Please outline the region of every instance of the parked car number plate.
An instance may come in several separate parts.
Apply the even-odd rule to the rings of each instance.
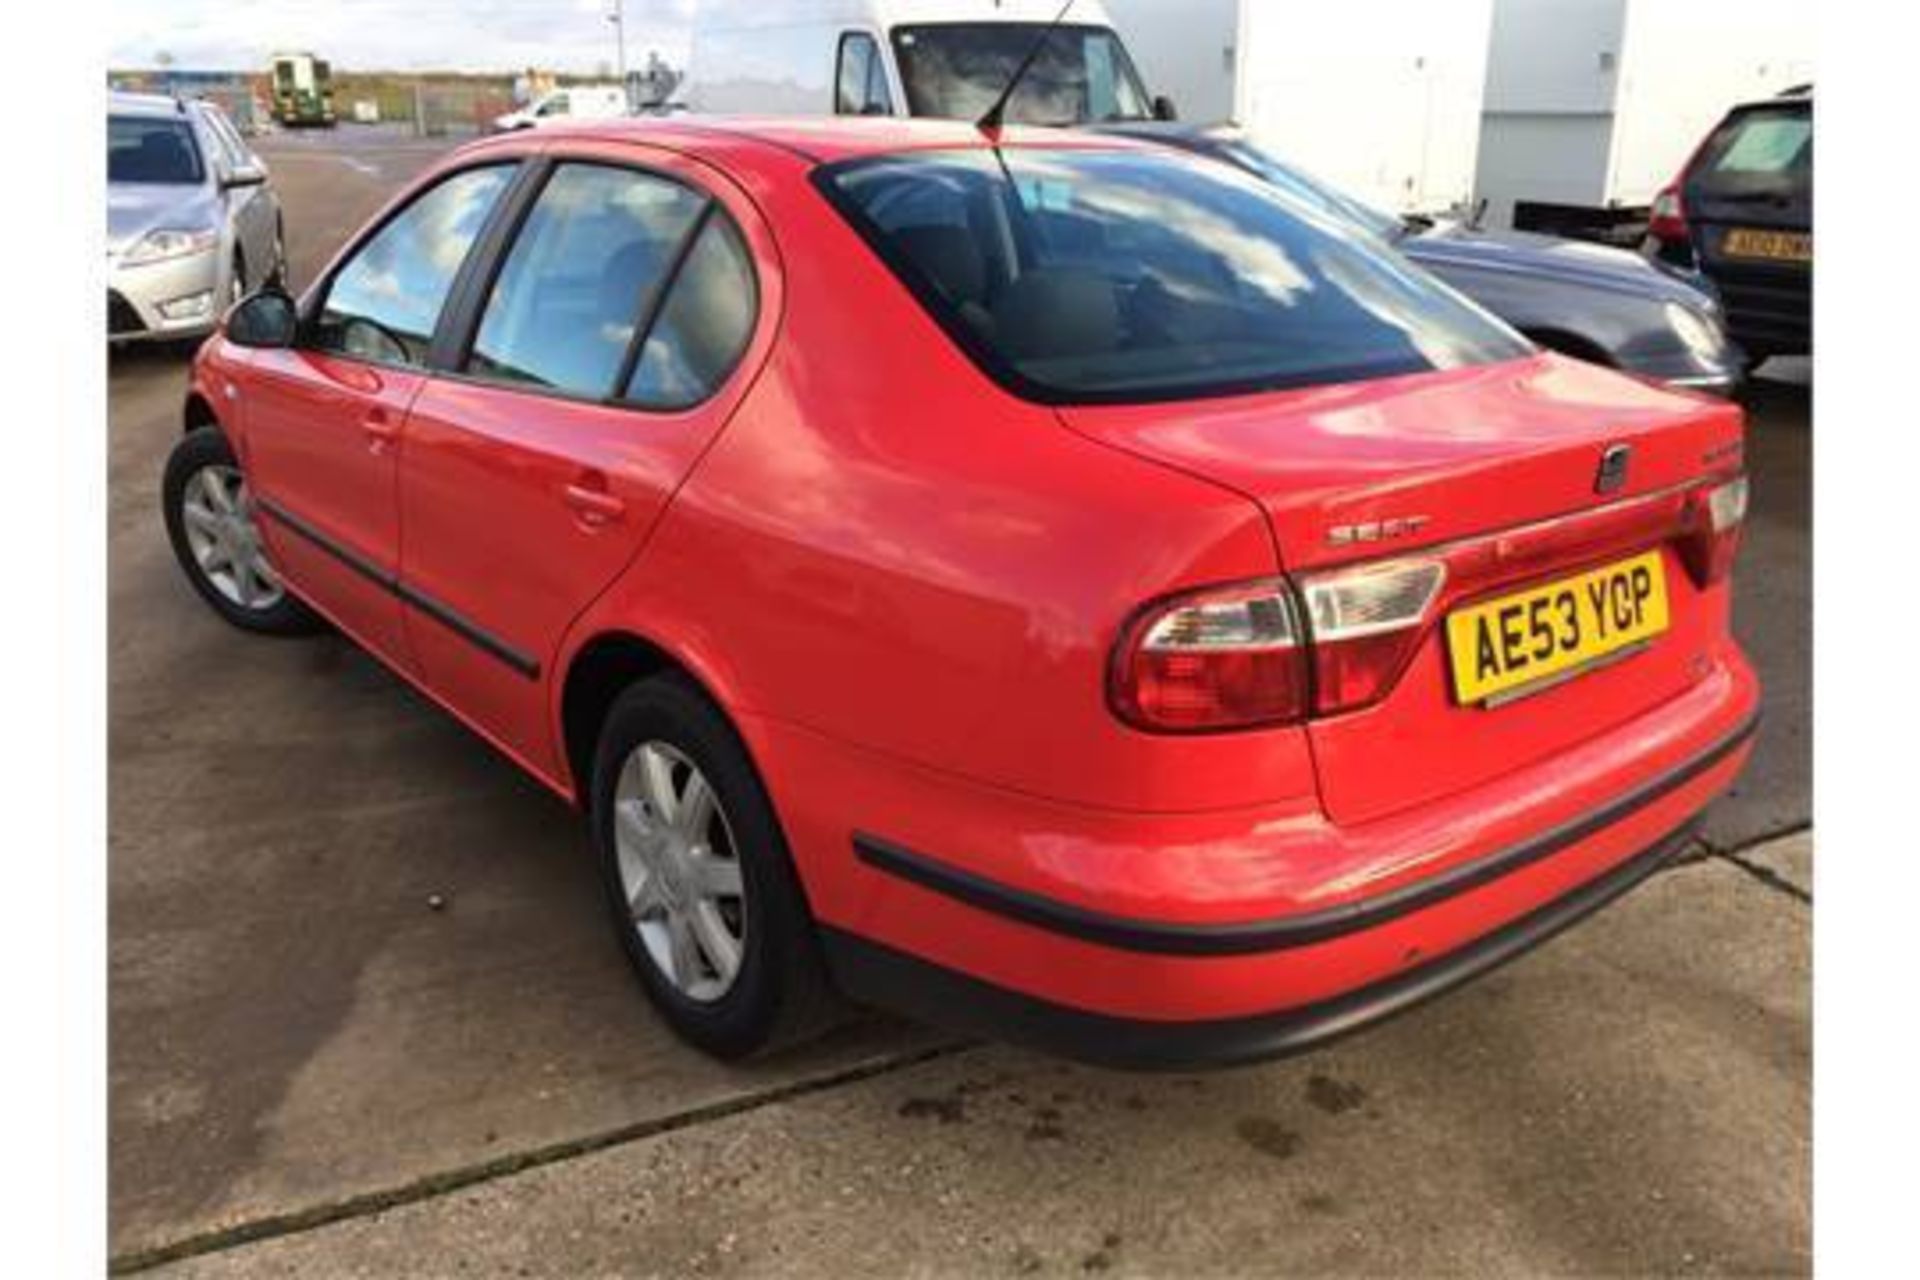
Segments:
[[[1747,228],[1734,228],[1727,232],[1722,242],[1721,252],[1726,256],[1812,263],[1812,237],[1809,233],[1786,232]]]
[[[1669,611],[1662,555],[1655,550],[1600,568],[1454,611],[1447,618],[1448,646],[1455,693],[1461,703],[1487,703],[1542,681],[1564,678],[1611,655],[1644,644],[1669,628]]]

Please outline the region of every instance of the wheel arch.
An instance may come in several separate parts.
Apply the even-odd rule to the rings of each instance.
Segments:
[[[693,663],[658,642],[629,629],[602,630],[578,646],[566,664],[558,700],[559,734],[573,800],[584,809],[588,804],[594,754],[605,715],[621,692],[637,681],[668,673],[686,680],[722,715],[746,751],[757,773],[760,769],[745,735],[708,677]]]
[[[188,393],[184,403],[182,417],[184,434],[209,426],[224,430],[210,400],[196,389]]]

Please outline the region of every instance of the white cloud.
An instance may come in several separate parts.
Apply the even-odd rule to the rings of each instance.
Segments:
[[[163,53],[180,69],[245,69],[263,68],[275,50],[310,50],[328,58],[341,70],[518,70],[528,67],[590,73],[615,62],[615,31],[605,17],[609,0],[114,0],[110,13],[109,65],[116,68],[152,67]],[[643,65],[648,50],[657,50],[672,63],[684,65],[693,0],[625,0],[628,65]]]

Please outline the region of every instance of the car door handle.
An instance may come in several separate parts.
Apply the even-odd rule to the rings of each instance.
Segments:
[[[362,428],[368,438],[369,448],[374,452],[379,452],[398,436],[398,427],[385,408],[375,406],[363,416],[361,423]]]
[[[626,502],[606,491],[603,481],[598,484],[589,481],[572,483],[565,486],[563,492],[567,504],[573,508],[581,522],[590,526],[596,526],[614,522],[623,517],[626,510]]]

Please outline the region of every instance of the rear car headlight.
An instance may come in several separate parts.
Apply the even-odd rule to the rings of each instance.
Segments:
[[[1649,233],[1655,239],[1668,243],[1680,243],[1689,240],[1689,231],[1684,201],[1677,183],[1660,191],[1650,206]]]
[[[1726,578],[1730,573],[1736,558],[1749,503],[1749,483],[1745,474],[1694,492],[1689,501],[1688,521],[1691,530],[1682,543],[1683,559],[1690,573],[1699,585],[1706,586]]]
[[[1287,583],[1276,579],[1189,594],[1149,607],[1125,629],[1115,651],[1108,694],[1117,715],[1138,727],[1161,731],[1213,730],[1298,720],[1307,712],[1307,677],[1296,605]]]
[[[1114,653],[1109,699],[1121,718],[1138,727],[1159,731],[1205,731],[1289,723],[1366,706],[1386,695],[1417,649],[1446,578],[1446,567],[1435,559],[1405,559],[1312,575],[1301,582],[1298,593],[1284,580],[1275,579],[1179,596],[1149,608],[1124,630]]]
[[[120,259],[124,265],[141,265],[209,252],[218,246],[219,233],[212,229],[157,229],[149,232]]]
[[[1314,680],[1314,712],[1324,715],[1357,709],[1379,701],[1398,679],[1420,643],[1431,608],[1446,580],[1446,567],[1438,560],[1411,559],[1384,562],[1310,577],[1301,583],[1310,625]]]

